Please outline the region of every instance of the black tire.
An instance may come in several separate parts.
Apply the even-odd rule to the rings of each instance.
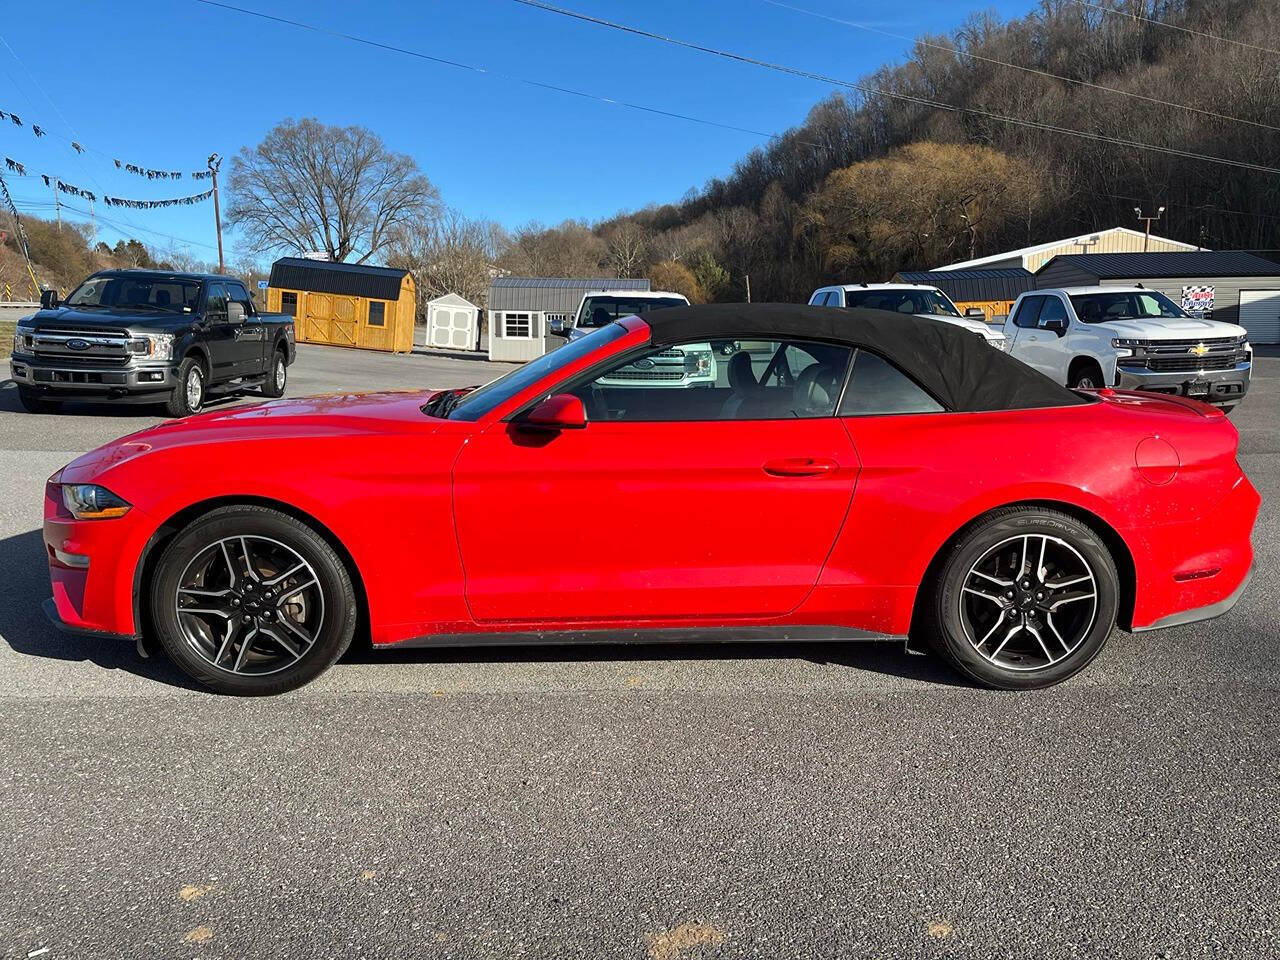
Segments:
[[[1106,386],[1102,372],[1098,364],[1092,361],[1084,361],[1073,364],[1070,372],[1068,386],[1070,388],[1082,388],[1097,389]]]
[[[1219,408],[1223,413],[1225,415],[1229,415],[1235,408],[1237,404],[1223,404]]]
[[[158,642],[176,666],[193,679],[219,693],[246,696],[276,695],[301,687],[329,668],[350,646],[357,618],[356,594],[346,568],[331,546],[305,523],[271,508],[247,505],[218,508],[190,523],[164,549],[150,583],[150,613]],[[241,543],[242,538],[250,543],[259,577],[243,576],[217,599],[199,602],[236,608],[243,616],[238,624],[235,618],[180,616],[178,606],[188,601],[188,595],[179,596],[179,585],[195,569],[220,567],[223,555],[247,571],[241,551],[222,552],[221,542]],[[318,610],[319,621],[297,620],[311,635],[310,643],[299,643],[296,634],[283,630],[280,620],[302,593],[307,590],[312,615]],[[297,557],[310,568],[271,593],[271,578],[289,559],[270,569],[271,554],[263,554],[263,543],[268,551],[280,548],[279,557]],[[202,624],[225,624],[230,641],[202,629]],[[299,649],[287,649],[273,637],[276,629]],[[200,587],[220,585],[204,572]],[[314,578],[315,587],[296,587],[303,577]],[[254,600],[261,601],[250,615]]]
[[[194,415],[202,410],[207,388],[206,376],[203,366],[196,357],[185,357],[178,368],[177,381],[166,402],[166,411],[170,417],[179,418]],[[191,378],[198,378],[198,390],[191,388]]]
[[[18,392],[21,405],[28,413],[57,413],[61,407],[61,401],[46,398],[37,391],[19,386]]]
[[[274,354],[260,391],[263,396],[270,398],[279,398],[284,396],[287,383],[287,362],[285,352],[278,349]]]
[[[960,673],[983,686],[1006,690],[1043,688],[1059,683],[1085,668],[1102,650],[1115,624],[1119,600],[1119,580],[1115,563],[1105,544],[1092,529],[1069,515],[1048,508],[1008,507],[993,511],[967,528],[945,555],[933,583],[925,585],[924,630],[935,650]],[[1067,559],[1064,567],[1078,560],[1093,579],[1075,590],[1078,595],[1092,588],[1097,599],[1090,617],[1084,598],[1045,612],[1056,597],[1066,597],[1068,590],[1054,584],[1071,580],[1071,570],[1060,576],[1053,573],[1041,580],[1038,556],[1028,565],[1026,580],[1004,586],[988,585],[982,574],[970,572],[989,558],[999,558],[1006,545],[1013,560],[1020,546],[1024,552],[1015,581],[1020,577],[1028,541],[1035,552],[1037,537],[1047,537],[1054,556]],[[966,588],[966,580],[999,596],[1000,614],[996,616],[996,604]],[[1054,613],[1061,609],[1060,617],[1077,618],[1074,633],[1063,623],[1051,628]],[[969,633],[985,632],[988,624],[995,633],[985,646]],[[968,611],[990,618],[977,625]],[[1019,589],[1025,581],[1032,586],[1028,591]],[[1007,647],[998,650],[997,643],[1003,640]]]

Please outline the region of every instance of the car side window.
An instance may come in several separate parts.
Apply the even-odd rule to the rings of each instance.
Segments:
[[[736,340],[711,342],[693,342],[647,349],[566,390],[582,399],[589,421],[657,422],[790,419],[833,416],[852,351],[847,346],[790,340]]]
[[[808,305],[817,306],[824,305],[826,301],[826,293],[822,291],[818,291],[812,295]]]
[[[224,286],[226,290],[228,302],[237,302],[241,304],[247,317],[255,312],[252,301],[244,286],[237,282],[226,282]]]
[[[931,413],[943,412],[944,408],[923,389],[893,364],[876,354],[860,348],[854,357],[854,366],[838,413],[843,417]]]
[[[1050,321],[1061,321],[1065,323],[1069,320],[1062,300],[1056,296],[1050,296],[1038,299],[1043,299],[1043,305],[1038,317],[1037,325],[1043,327]]]
[[[836,307],[842,306],[842,290],[832,290],[828,294],[826,305]]]
[[[1015,325],[1021,328],[1032,328],[1037,327],[1040,313],[1047,298],[1043,296],[1026,297],[1018,307],[1013,320]]]
[[[222,322],[227,320],[227,296],[224,286],[218,282],[209,285],[206,298],[206,319],[211,322]]]

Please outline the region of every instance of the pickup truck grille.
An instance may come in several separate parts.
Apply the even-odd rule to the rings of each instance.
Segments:
[[[676,382],[685,378],[685,354],[678,350],[666,350],[643,359],[637,363],[646,365],[630,364],[611,373],[601,380],[616,382]]]
[[[1120,363],[1123,367],[1145,369],[1155,372],[1190,372],[1231,369],[1246,358],[1242,339],[1232,338],[1187,339],[1148,341],[1143,345],[1140,356],[1121,358]]]
[[[131,358],[128,348],[129,333],[123,329],[58,327],[54,328],[41,328],[33,336],[33,352],[38,359],[72,367],[110,367],[127,365]],[[73,349],[68,345],[82,340],[88,346],[82,349]]]

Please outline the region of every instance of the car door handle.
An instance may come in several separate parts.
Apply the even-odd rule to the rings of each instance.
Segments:
[[[770,475],[781,477],[794,477],[817,476],[834,472],[839,468],[836,460],[825,458],[781,458],[766,462],[763,466],[763,471]]]

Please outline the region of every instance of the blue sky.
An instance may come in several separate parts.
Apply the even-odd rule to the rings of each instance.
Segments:
[[[535,88],[497,77],[439,65],[187,0],[137,0],[116,4],[85,0],[53,0],[52,4],[12,3],[0,28],[0,110],[20,114],[26,127],[0,122],[0,155],[26,164],[27,179],[3,171],[21,211],[52,217],[52,196],[37,175],[45,172],[96,194],[153,200],[202,192],[208,181],[148,181],[116,170],[111,158],[159,169],[197,170],[213,150],[229,158],[285,117],[314,116],[329,124],[363,124],[381,135],[391,148],[414,156],[450,206],[509,225],[577,218],[594,220],[653,202],[671,201],[729,168],[762,139]],[[422,3],[232,0],[236,5],[531,79],[760,131],[779,132],[803,120],[810,106],[830,92],[827,86],[557,17],[504,0],[426,0]],[[664,34],[853,80],[903,56],[909,43],[812,18],[759,0],[561,0],[560,5]],[[975,8],[1017,17],[1033,6],[1032,0],[1004,0],[972,7],[959,0],[788,0],[795,5],[905,35],[950,31]],[[211,203],[144,212],[96,207],[100,240],[135,235],[162,250],[177,248],[216,261]],[[88,221],[86,200],[65,197],[67,218]],[[252,253],[230,233],[228,258]],[[38,140],[28,128],[35,121],[50,133]],[[88,148],[77,156],[69,138]]]

